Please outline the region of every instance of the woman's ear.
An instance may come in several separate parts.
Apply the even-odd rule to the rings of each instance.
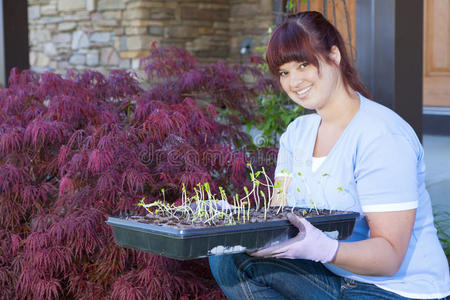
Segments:
[[[341,55],[338,47],[334,45],[333,45],[330,50],[330,54],[329,55],[332,61],[338,66],[340,65]]]

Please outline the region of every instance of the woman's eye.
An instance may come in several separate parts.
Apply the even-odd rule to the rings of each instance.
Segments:
[[[279,73],[280,78],[281,77],[283,77],[287,75],[287,72],[281,71]]]
[[[299,66],[300,69],[302,69],[306,68],[309,64],[310,63],[305,62],[303,64],[302,62]]]

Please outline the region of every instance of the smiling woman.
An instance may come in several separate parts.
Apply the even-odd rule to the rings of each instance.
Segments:
[[[368,99],[370,95],[349,59],[341,35],[319,12],[303,12],[291,16],[275,29],[269,42],[266,55],[270,70],[278,79],[283,89],[294,102],[317,113],[296,118],[280,138],[280,146],[275,173],[276,184],[288,191],[272,201],[272,205],[309,206],[312,199],[326,209],[350,210],[359,212],[362,218],[357,221],[352,235],[345,241],[333,240],[304,219],[296,217],[289,220],[299,229],[299,234],[292,239],[253,253],[210,257],[210,264],[213,275],[229,299],[427,299],[444,298],[450,294],[450,282],[448,264],[434,228],[429,194],[425,187],[425,169],[423,149],[413,129],[393,111]]]
[[[278,74],[283,64],[291,62],[300,62],[307,65],[311,64],[318,69],[319,75],[321,66],[319,62],[335,65],[340,73],[345,87],[350,88],[358,92],[364,96],[370,99],[370,94],[368,90],[360,80],[357,72],[348,56],[343,38],[336,28],[329,23],[325,18],[310,17],[300,16],[301,13],[296,15],[292,15],[283,23],[275,29],[269,42],[266,54],[269,70],[274,74]],[[330,52],[334,53],[338,51],[341,59],[337,63],[335,55],[329,56]],[[312,17],[316,14],[321,15],[319,12],[308,12]]]

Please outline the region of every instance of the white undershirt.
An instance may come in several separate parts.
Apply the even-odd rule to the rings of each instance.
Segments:
[[[322,157],[312,157],[312,172],[315,172],[320,166],[326,158],[328,156],[324,156]]]

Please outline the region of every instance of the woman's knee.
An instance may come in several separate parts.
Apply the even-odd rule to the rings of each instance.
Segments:
[[[232,280],[236,280],[238,276],[238,267],[241,261],[246,259],[249,256],[245,254],[235,254],[231,255],[209,256],[209,262],[211,271],[214,277],[219,284]]]
[[[223,255],[219,256],[210,256],[209,259],[209,263],[211,271],[216,280],[220,279],[223,276],[221,271],[222,271],[225,265],[230,265],[232,262],[231,255]]]

